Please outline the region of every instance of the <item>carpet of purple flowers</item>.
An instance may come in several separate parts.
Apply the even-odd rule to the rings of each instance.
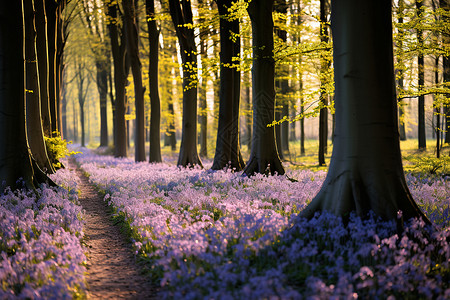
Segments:
[[[82,209],[77,203],[76,182],[71,171],[61,170],[51,176],[54,181],[62,187],[52,188],[44,186],[36,191],[25,192],[20,190],[13,191],[7,190],[0,198],[0,299],[72,299],[83,295],[85,289],[84,278],[86,257],[81,242],[83,236]]]
[[[137,255],[147,262],[147,270],[163,287],[161,297],[180,299],[292,299],[300,298],[321,299],[337,298],[342,299],[365,298],[380,299],[427,298],[450,299],[450,185],[448,179],[407,176],[408,185],[415,199],[436,226],[430,229],[420,220],[410,221],[402,233],[397,232],[395,221],[382,223],[373,216],[364,221],[351,215],[345,226],[340,218],[324,213],[308,221],[295,216],[303,209],[319,190],[325,176],[325,172],[289,171],[288,176],[299,181],[294,183],[281,176],[264,176],[242,177],[240,173],[225,171],[212,172],[207,169],[180,169],[173,165],[137,163],[129,159],[117,159],[87,153],[76,157],[94,185],[105,193],[105,199],[130,228]]]

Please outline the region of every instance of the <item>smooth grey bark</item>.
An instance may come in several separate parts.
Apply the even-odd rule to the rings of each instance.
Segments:
[[[36,53],[36,41],[35,18],[35,14],[33,0],[24,0],[23,3],[24,10],[25,38],[25,47],[26,99],[26,124],[28,141],[32,155],[40,169],[48,173],[55,173],[54,169],[48,158],[43,132],[41,120],[41,111],[38,64]]]
[[[125,34],[123,30],[119,33],[118,23],[120,23],[117,12],[118,12],[118,3],[111,3],[107,8],[107,13],[112,21],[108,23],[108,28],[111,44],[111,50],[113,58],[114,70],[114,86],[115,90],[114,113],[114,144],[115,142],[114,153],[114,157],[127,157],[127,137],[125,117],[126,107],[125,87],[126,85],[127,69],[125,65],[125,61],[126,45]]]
[[[252,77],[253,123],[252,148],[249,160],[244,170],[244,174],[250,176],[256,173],[281,175],[285,173],[278,154],[275,138],[274,126],[267,127],[274,121],[275,97],[275,89],[274,82],[275,64],[273,56],[274,43],[273,36],[273,24],[272,13],[274,1],[272,0],[257,1],[250,2],[247,10],[251,19],[253,55]]]
[[[319,105],[320,109],[319,114],[319,143],[318,160],[319,166],[325,166],[325,154],[327,154],[328,134],[328,95],[326,90],[326,86],[327,82],[326,74],[332,63],[328,60],[323,52],[321,52],[321,67],[320,71],[321,75],[320,86],[320,96]],[[327,25],[329,13],[330,13],[329,0],[320,0],[320,39],[321,43],[328,43],[329,39],[328,29],[328,25]]]
[[[416,217],[426,218],[414,201],[408,189],[403,171],[398,130],[398,119],[393,60],[392,37],[391,0],[362,1],[358,0],[332,0],[332,27],[334,55],[336,132],[331,162],[327,176],[320,191],[308,206],[301,212],[300,216],[310,218],[318,211],[327,211],[340,216],[346,216],[354,210],[358,216],[365,217],[371,210],[383,219],[396,219],[401,209],[404,220]]]
[[[279,116],[274,117],[277,121],[285,117],[289,117],[289,100],[287,96],[289,92],[289,80],[288,76],[289,70],[289,66],[283,65],[283,64],[278,67],[279,76],[282,77],[278,79],[279,92],[276,99],[276,106],[279,107]],[[289,156],[289,122],[284,121],[279,126],[279,133],[276,134],[277,146],[280,158],[282,160]],[[287,15],[287,9],[289,5],[286,0],[276,0],[274,6],[275,10],[280,13]],[[281,28],[276,28],[275,32],[280,39],[285,43],[287,42],[287,31]],[[285,20],[285,25],[287,20]]]
[[[188,27],[184,27],[184,25],[193,23],[193,19],[191,7],[191,2],[188,0],[169,0],[169,5],[171,17],[175,27],[177,37],[179,42],[183,73],[183,106],[182,129],[182,135],[179,156],[177,165],[184,167],[198,165],[202,167],[202,163],[197,151],[197,64],[197,60],[194,30]]]
[[[96,63],[96,75],[97,89],[99,94],[100,114],[100,147],[104,147],[108,146],[108,136],[107,113],[107,107],[108,85],[108,73],[107,68],[108,68],[106,59],[103,56],[101,59],[97,59],[95,65]]]
[[[51,136],[53,136],[54,132],[58,131],[57,103],[57,67],[56,63],[57,55],[57,19],[58,3],[54,0],[45,0],[45,6],[47,21],[47,39],[48,69],[48,85],[48,93],[50,116]]]
[[[1,1],[0,6],[0,124],[0,194],[8,185],[13,189],[21,186],[21,183],[17,180],[22,179],[26,187],[33,188],[34,175],[33,168],[28,148],[26,128],[25,109],[24,32],[24,25],[22,1]]]
[[[404,72],[402,64],[403,64],[403,41],[405,33],[403,28],[401,28],[401,24],[403,24],[403,21],[405,5],[404,0],[398,0],[398,9],[397,11],[399,28],[398,29],[398,40],[399,42],[397,46],[398,52],[397,58],[400,68],[397,70],[398,74],[398,88],[403,91],[404,87]],[[406,131],[405,120],[406,116],[404,107],[405,103],[402,99],[398,98],[399,112],[399,128],[400,140],[406,140]]]
[[[240,52],[240,40],[233,41],[232,34],[239,34],[239,19],[229,20],[228,11],[232,4],[232,0],[216,0],[220,18],[220,79],[219,102],[219,116],[215,154],[213,164],[211,169],[218,170],[226,168],[230,168],[239,171],[243,169],[244,163],[240,152],[239,137],[239,113],[240,91],[240,72],[234,66],[233,58],[238,57]]]
[[[443,116],[445,123],[443,130],[444,130],[444,143],[450,143],[450,109],[449,105],[445,105],[443,109]],[[450,83],[450,53],[445,54],[447,55],[443,55],[443,83]],[[439,3],[440,8],[446,12],[442,15],[442,19],[447,25],[450,21],[450,0],[440,0]],[[442,38],[446,44],[450,44],[450,34],[446,33],[448,34],[443,34]],[[447,101],[450,98],[447,94]]]
[[[35,0],[36,21],[37,41],[36,40],[37,48],[37,56],[39,68],[40,91],[41,101],[41,109],[42,125],[45,136],[50,137],[52,136],[51,131],[51,122],[49,100],[49,80],[48,51],[47,47],[48,43],[47,34],[47,20],[45,8],[46,7],[45,0]]]
[[[160,130],[161,114],[161,108],[159,95],[158,72],[158,65],[159,59],[158,55],[159,51],[159,32],[156,25],[156,20],[153,19],[155,14],[154,0],[146,0],[146,7],[147,21],[149,36],[149,45],[150,49],[149,58],[149,78],[150,100],[151,107],[150,124],[150,135],[149,158],[149,162],[161,162]]]
[[[135,161],[146,161],[145,146],[145,116],[144,95],[145,89],[142,83],[142,73],[141,71],[142,67],[139,56],[139,49],[138,42],[139,40],[137,28],[134,4],[134,0],[123,0],[124,17],[125,29],[126,30],[127,50],[130,60],[131,70],[133,75],[135,94],[135,108],[136,112],[135,127],[135,134],[134,138],[135,144]]]
[[[425,116],[425,95],[419,95],[418,100],[418,146],[419,150],[426,150],[426,139]],[[418,63],[418,82],[419,94],[423,90],[425,83],[425,76],[424,67],[425,69],[423,49],[424,43],[423,31],[420,26],[416,29],[417,35],[419,51],[417,63]],[[415,0],[418,20],[422,21],[423,5],[422,0]]]

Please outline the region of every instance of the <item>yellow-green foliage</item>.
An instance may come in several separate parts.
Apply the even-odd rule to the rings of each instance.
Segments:
[[[45,137],[45,142],[48,156],[50,161],[55,169],[58,169],[62,167],[62,165],[59,160],[64,157],[79,153],[74,151],[69,151],[67,147],[68,142],[64,139],[62,139],[59,132],[54,132],[52,137]]]

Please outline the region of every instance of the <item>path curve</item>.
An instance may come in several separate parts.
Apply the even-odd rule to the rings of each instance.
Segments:
[[[136,263],[129,240],[113,222],[110,210],[105,202],[75,163],[74,159],[70,159],[68,167],[75,171],[80,180],[78,188],[81,192],[79,199],[82,206],[85,211],[85,223],[84,227],[85,239],[88,248],[87,255],[87,282],[88,288],[87,295],[88,299],[157,299],[158,288],[153,284],[139,272],[140,268]]]

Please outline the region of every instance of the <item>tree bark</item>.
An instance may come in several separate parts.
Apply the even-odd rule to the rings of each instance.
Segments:
[[[425,95],[420,95],[418,99],[418,146],[419,150],[425,150],[426,148],[425,108]],[[418,81],[419,93],[423,90],[425,83],[424,62],[424,58],[423,49],[424,45],[423,30],[419,27],[417,30],[417,35],[419,51],[418,58]],[[422,19],[423,9],[423,5],[422,0],[416,0],[416,5],[417,15],[420,21]]]
[[[220,79],[219,102],[219,115],[215,154],[212,169],[217,170],[229,168],[239,171],[243,169],[244,165],[240,151],[239,138],[239,113],[240,91],[240,73],[234,66],[233,57],[238,57],[240,52],[240,40],[233,41],[232,34],[239,34],[239,19],[229,20],[228,11],[232,4],[232,0],[222,0],[217,2],[220,19]]]
[[[317,211],[325,210],[340,216],[347,216],[352,211],[356,211],[358,216],[365,217],[371,210],[383,219],[396,219],[400,209],[404,219],[419,217],[426,218],[415,203],[407,187],[402,165],[398,129],[398,119],[393,60],[391,9],[391,1],[332,0],[332,25],[334,55],[336,132],[332,158],[327,176],[319,193],[305,209],[301,212],[300,216],[310,218]]]
[[[9,186],[13,189],[20,187],[21,183],[17,181],[21,178],[26,187],[32,188],[34,176],[33,169],[28,148],[25,115],[25,87],[24,42],[24,25],[22,1],[0,1],[0,50],[0,159],[0,190],[3,191],[5,187]]]
[[[115,105],[114,106],[115,117],[114,119],[115,123],[114,130],[115,137],[114,139],[115,143],[114,154],[115,157],[127,157],[127,137],[125,117],[126,109],[126,103],[125,90],[127,73],[125,65],[125,55],[126,47],[125,34],[123,31],[119,35],[118,24],[120,23],[117,15],[118,7],[118,3],[112,3],[108,5],[107,13],[112,21],[108,23],[108,29],[110,37],[114,68]]]
[[[450,105],[445,105],[443,108],[443,116],[445,123],[443,130],[444,130],[444,143],[450,143]],[[448,84],[450,81],[450,55],[447,51],[447,53],[443,55],[443,82]],[[440,0],[439,3],[441,9],[445,11],[445,14],[442,15],[442,19],[444,22],[444,24],[448,24],[450,21],[449,13],[450,15],[450,0]],[[446,45],[450,44],[450,35],[448,32],[442,36],[443,40]],[[450,101],[450,96],[449,98],[447,94],[447,101]]]
[[[107,63],[105,60],[105,56],[101,58],[96,60],[96,77],[97,87],[99,95],[100,113],[100,147],[104,147],[108,146],[108,136],[107,113],[107,107],[108,85],[108,80]]]
[[[253,112],[253,125],[252,148],[249,160],[243,172],[249,176],[256,173],[281,175],[285,173],[278,154],[275,138],[274,127],[266,127],[274,121],[275,96],[274,79],[275,62],[273,56],[274,43],[273,38],[273,24],[272,13],[274,0],[266,0],[256,3],[256,1],[250,2],[247,10],[251,19],[253,48],[252,84]]]
[[[197,151],[197,60],[195,40],[195,37],[193,28],[184,27],[184,25],[193,23],[191,5],[190,0],[169,0],[169,4],[170,12],[175,28],[179,43],[182,62],[183,76],[183,106],[182,129],[182,136],[180,150],[177,165],[184,167],[198,165],[202,167],[202,163]]]
[[[136,112],[135,129],[135,161],[146,161],[145,146],[145,118],[144,95],[145,89],[142,83],[142,74],[141,69],[142,67],[139,56],[138,37],[134,5],[134,0],[124,0],[123,3],[125,28],[127,39],[127,49],[131,64],[131,68],[133,76],[135,92],[135,108]]]
[[[327,72],[330,67],[331,63],[323,52],[321,52],[320,87],[320,98],[319,105],[320,109],[319,114],[319,143],[318,160],[319,166],[323,166],[326,164],[325,159],[325,154],[327,154],[328,132],[328,95],[326,89],[327,82],[328,80],[327,76]],[[320,37],[321,43],[325,44],[329,42],[328,26],[327,24],[330,11],[329,6],[329,0],[320,0]]]
[[[23,3],[24,10],[25,38],[25,60],[26,66],[25,70],[26,74],[26,120],[28,141],[32,155],[40,169],[48,173],[55,173],[54,169],[48,158],[41,121],[41,113],[40,94],[39,83],[38,66],[36,52],[36,41],[35,18],[35,14],[33,0],[25,0]]]
[[[149,83],[151,107],[150,126],[150,135],[149,162],[161,162],[160,130],[161,114],[161,108],[159,94],[158,72],[159,52],[159,32],[156,25],[156,22],[153,18],[155,13],[154,0],[146,0],[147,23],[149,34],[149,45],[150,49],[149,60]]]
[[[41,101],[41,109],[42,125],[45,136],[50,137],[52,136],[51,131],[51,120],[49,102],[49,78],[48,53],[47,24],[47,20],[45,8],[46,6],[45,0],[36,0],[35,3],[36,16],[37,46],[37,56],[39,68],[40,91]]]
[[[398,46],[397,44],[398,53],[397,58],[399,67],[398,72],[398,86],[399,90],[404,90],[404,80],[403,57],[403,49],[404,29],[399,26],[398,31]],[[405,104],[403,100],[399,98],[398,100],[399,110],[399,128],[400,140],[406,140],[406,131],[405,120],[406,116],[404,108]],[[398,12],[397,10],[398,17],[398,24],[403,24],[403,20],[405,5],[404,0],[398,0]]]
[[[49,83],[48,91],[50,116],[51,136],[53,136],[54,132],[58,131],[57,102],[57,71],[56,67],[57,49],[56,42],[57,44],[57,17],[58,5],[55,0],[46,0],[45,5],[47,21],[47,34],[48,72],[48,85]]]

